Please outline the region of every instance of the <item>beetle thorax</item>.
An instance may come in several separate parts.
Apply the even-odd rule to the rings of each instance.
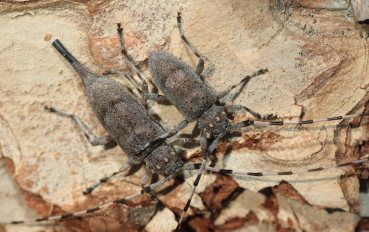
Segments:
[[[182,172],[183,162],[178,156],[175,151],[173,147],[166,145],[162,145],[153,150],[151,154],[145,158],[146,167],[150,172],[157,173],[157,174],[165,176],[174,175],[180,174]]]
[[[215,105],[214,103],[214,105],[204,112],[200,118],[198,120],[198,126],[200,130],[205,128],[207,131],[215,136],[225,132],[229,130],[231,126],[231,124],[227,116],[223,106]]]

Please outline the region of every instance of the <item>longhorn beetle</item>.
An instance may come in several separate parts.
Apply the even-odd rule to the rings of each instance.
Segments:
[[[28,223],[70,218],[86,213],[91,213],[115,204],[122,204],[135,197],[143,194],[151,192],[156,188],[172,179],[176,176],[182,174],[183,170],[188,170],[199,169],[200,164],[184,164],[182,160],[176,155],[176,152],[172,146],[165,143],[157,144],[151,143],[143,152],[142,148],[145,144],[150,142],[155,138],[165,133],[164,129],[148,115],[144,106],[125,86],[110,78],[93,73],[78,61],[63,45],[59,40],[55,40],[52,44],[65,59],[70,63],[80,76],[87,93],[88,99],[98,119],[109,134],[95,139],[90,138],[90,130],[83,121],[76,116],[70,113],[64,112],[52,107],[45,107],[46,110],[70,117],[84,132],[87,138],[92,145],[104,145],[111,142],[116,142],[125,152],[129,158],[129,162],[125,164],[117,171],[108,176],[101,179],[95,184],[84,191],[84,194],[89,194],[98,186],[117,174],[126,170],[135,164],[145,165],[146,172],[141,181],[142,185],[147,183],[152,172],[154,172],[165,177],[164,179],[144,188],[140,192],[124,198],[93,208],[69,214],[63,215],[24,221],[13,221],[7,223],[14,224]],[[140,94],[145,96],[145,83],[142,84],[142,89],[139,88],[139,84],[132,78],[128,75],[124,74],[137,89]],[[0,222],[4,225],[8,222]]]
[[[105,121],[110,114],[112,121],[108,120],[102,123],[110,135],[91,141],[92,144],[104,144],[110,141],[116,141],[127,153],[132,150],[134,152],[127,154],[131,160],[118,171],[122,171],[129,167],[134,161],[140,164],[145,164],[149,170],[165,176],[166,178],[147,187],[140,192],[124,198],[113,201],[97,207],[64,215],[41,218],[33,220],[23,221],[1,222],[3,224],[16,224],[36,222],[68,218],[87,213],[91,213],[115,204],[123,204],[128,200],[140,195],[150,192],[161,185],[165,183],[176,175],[180,175],[183,170],[188,169],[201,169],[195,183],[198,183],[203,170],[207,170],[224,174],[233,175],[268,176],[269,175],[289,175],[307,172],[314,172],[361,163],[369,161],[369,157],[351,162],[335,165],[303,170],[288,171],[263,173],[259,172],[235,171],[228,169],[219,169],[205,166],[205,160],[200,164],[185,164],[178,158],[171,153],[175,150],[170,146],[164,143],[161,147],[156,143],[167,137],[161,126],[154,121],[147,115],[143,106],[126,88],[110,78],[95,74],[90,71],[77,61],[63,46],[57,39],[53,44],[56,49],[70,62],[79,74],[86,88],[90,102],[99,119],[104,116]],[[207,129],[214,128],[210,131],[216,136],[214,140],[206,151],[206,157],[214,151],[222,136],[231,129],[237,129],[254,124],[269,125],[296,124],[305,124],[324,121],[338,120],[362,116],[367,116],[368,114],[361,115],[349,115],[325,119],[290,122],[275,121],[273,122],[251,121],[246,121],[233,125],[227,120],[223,121],[229,126],[221,129],[226,129],[217,131],[215,125],[210,125],[213,121],[204,125]],[[153,133],[150,138],[143,139],[136,134],[134,134],[139,137],[132,137],[134,141],[129,145],[123,139],[123,129],[131,133],[142,124],[138,125],[136,120],[140,120],[145,126],[152,126],[150,131]],[[83,122],[75,116],[52,108],[47,108],[48,110],[69,116],[79,125],[80,125],[87,135],[87,129]],[[169,58],[169,61],[181,66],[185,67],[187,71],[191,69],[176,58],[166,53],[156,53],[159,57],[163,54]],[[219,116],[223,116],[217,120],[218,115],[204,115],[209,119],[214,119],[214,122],[222,122],[225,117],[222,108]],[[154,98],[159,99],[165,97],[158,95],[151,95],[143,90],[139,90],[140,94],[148,98]],[[117,173],[115,172],[110,176],[101,180],[96,184],[87,190],[86,193],[90,192],[99,184]],[[122,131],[116,131],[112,128],[107,128],[108,122],[113,123],[115,127],[121,127]],[[124,109],[123,105],[128,106],[131,112],[126,114],[119,110]],[[132,80],[130,76],[124,74],[136,88],[140,85]],[[194,188],[189,199],[184,212],[188,209],[190,202],[196,188]],[[205,129],[202,130],[203,139],[201,145],[203,150],[205,150],[204,145]],[[202,70],[201,65],[203,58],[201,58],[197,70]],[[182,38],[195,50],[182,33]],[[99,92],[96,88],[102,87],[106,92]],[[132,108],[138,118],[131,118],[128,116],[133,116]],[[117,114],[127,120],[117,120]],[[235,87],[222,92],[223,96]],[[181,19],[179,14],[178,21],[181,30]],[[129,57],[125,49],[121,51]],[[124,46],[123,36],[121,36],[121,42]],[[200,112],[200,118],[206,113]],[[94,105],[94,100],[101,101]],[[183,213],[179,222],[183,221]],[[214,108],[223,106],[212,105]],[[128,146],[130,150],[126,150],[125,146]],[[250,76],[244,79],[246,82]],[[163,165],[169,163],[169,167]],[[122,30],[120,29],[120,35],[122,35]],[[170,158],[171,162],[165,160]],[[130,60],[135,67],[133,60]],[[234,108],[239,109],[241,106]],[[193,78],[200,78],[196,76]],[[160,168],[156,167],[158,164]]]
[[[71,55],[59,40],[54,40],[53,45],[66,60],[70,63],[80,76],[87,93],[88,99],[97,117],[108,133],[109,135],[94,139],[90,139],[88,134],[89,130],[86,125],[78,117],[51,107],[45,107],[49,111],[68,116],[72,118],[84,131],[86,136],[93,145],[102,145],[114,141],[123,149],[129,158],[129,162],[123,165],[118,171],[107,177],[103,178],[94,185],[86,189],[85,194],[90,193],[100,184],[119,173],[124,171],[134,164],[144,164],[146,168],[146,173],[142,179],[142,186],[149,180],[149,173],[154,172],[165,177],[165,179],[154,184],[144,188],[141,192],[125,198],[91,209],[70,214],[34,220],[41,221],[67,218],[79,215],[82,213],[90,213],[106,207],[112,204],[122,203],[134,197],[151,191],[179,174],[186,169],[193,169],[193,166],[185,166],[183,162],[177,155],[173,147],[165,143],[148,149],[144,152],[140,152],[140,148],[146,143],[165,132],[162,127],[147,114],[145,108],[125,86],[110,78],[93,73],[81,64],[75,57]],[[19,221],[12,224],[21,223]]]
[[[202,74],[204,70],[204,62],[206,58],[198,52],[196,48],[191,44],[184,34],[181,13],[178,11],[177,24],[182,40],[199,59],[196,70],[184,63],[176,57],[166,52],[157,52],[152,54],[149,58],[149,66],[153,80],[158,87],[163,93],[165,98],[178,109],[185,119],[178,124],[174,129],[156,138],[145,145],[141,151],[160,141],[175,135],[181,130],[185,128],[190,122],[197,121],[197,126],[201,133],[200,141],[204,144],[206,144],[208,133],[214,139],[206,150],[204,159],[197,177],[194,182],[192,191],[179,220],[177,230],[179,230],[180,225],[189,207],[196,188],[199,182],[209,156],[216,148],[221,139],[229,132],[253,125],[270,125],[299,124],[310,124],[320,122],[345,119],[362,116],[368,116],[369,114],[357,115],[348,115],[329,118],[299,121],[275,121],[269,122],[248,120],[236,124],[232,124],[228,115],[236,111],[243,110],[247,111],[257,118],[274,119],[273,115],[262,116],[258,113],[242,105],[223,105],[218,101],[234,89],[242,84],[246,84],[253,77],[267,72],[267,69],[261,69],[245,77],[239,82],[224,90],[217,93],[205,83]],[[124,43],[123,30],[118,23],[118,31],[122,48],[122,52],[135,70],[138,68],[136,64],[128,54]],[[292,174],[290,171],[283,174]]]

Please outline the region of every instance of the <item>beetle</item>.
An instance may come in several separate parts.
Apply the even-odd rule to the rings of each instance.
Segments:
[[[82,211],[66,215],[50,217],[48,218],[37,219],[36,221],[54,220],[54,219],[67,218],[85,213],[94,212],[115,203],[123,203],[126,201],[144,193],[152,191],[153,189],[166,182],[170,178],[167,178],[164,180],[156,183],[146,188],[141,192],[125,198],[117,200],[95,208]],[[277,125],[286,124],[290,123],[293,124],[306,124],[320,121],[322,120],[306,120],[308,121],[292,122],[280,122],[282,121],[272,122],[246,121],[241,123],[233,126],[235,128],[246,126],[254,124]],[[204,166],[202,170],[209,170],[219,172],[225,174],[231,174],[259,176],[268,175],[272,173],[251,172],[240,172],[234,171],[227,169],[217,169],[206,166]],[[325,168],[340,167],[347,165],[350,165],[367,161],[367,159],[364,159],[356,161],[332,166]],[[219,142],[221,136],[218,136],[209,147],[207,153],[209,154],[215,150],[216,146],[215,141]],[[283,172],[277,172],[271,174],[275,175],[289,175],[294,174],[299,172],[297,171],[287,171]],[[347,118],[361,116],[359,115],[348,115],[340,117],[335,117],[326,120],[339,120]],[[148,149],[152,149],[151,146],[156,145],[160,139],[155,142],[155,139],[151,138],[147,140],[151,144],[145,148]],[[108,141],[115,138],[106,137],[102,137],[100,141],[105,141],[100,143],[104,144],[107,140]],[[323,169],[323,168],[318,168],[306,170],[300,170],[306,172],[319,171]],[[88,70],[80,71],[80,72],[87,76],[92,75]],[[161,130],[159,136],[165,134],[165,131]],[[198,169],[201,167],[198,165],[194,166],[193,165],[194,169]],[[210,128],[215,127],[209,124],[208,126],[210,130]],[[98,140],[93,143],[100,144]],[[218,121],[216,117],[213,120]],[[145,97],[145,94],[143,90],[142,92]],[[142,147],[137,150],[141,151]],[[20,223],[19,221],[12,224]],[[223,132],[220,129],[219,133]],[[56,112],[58,110],[52,109]],[[197,69],[201,71],[201,68]],[[146,151],[144,148],[144,153]],[[201,67],[199,64],[198,67]],[[197,73],[197,71],[194,72]],[[133,157],[136,158],[136,156]]]
[[[165,132],[161,125],[151,118],[148,114],[144,106],[126,87],[115,80],[92,72],[78,61],[63,45],[59,40],[55,40],[52,44],[65,59],[70,63],[80,76],[87,93],[88,99],[97,117],[109,135],[94,139],[89,138],[89,128],[76,116],[72,114],[64,112],[52,107],[45,107],[46,110],[67,116],[73,119],[81,128],[92,145],[103,145],[113,141],[118,144],[129,158],[129,162],[123,165],[118,171],[107,177],[102,178],[94,185],[86,189],[85,194],[89,194],[99,185],[117,174],[126,170],[133,165],[138,164],[146,166],[146,173],[142,179],[142,185],[147,183],[152,172],[154,172],[165,177],[164,179],[149,186],[143,188],[141,192],[106,204],[98,207],[69,214],[25,221],[14,221],[10,224],[15,224],[46,221],[69,218],[86,213],[91,213],[115,204],[120,204],[124,203],[128,200],[143,194],[152,192],[154,189],[172,179],[176,176],[181,174],[183,170],[189,169],[193,169],[194,165],[186,166],[171,145],[164,143],[151,147],[142,152],[140,150],[143,145]]]
[[[199,59],[196,70],[173,55],[162,51],[153,53],[149,56],[149,68],[155,84],[162,92],[164,96],[159,97],[166,98],[171,104],[175,106],[185,119],[178,124],[173,130],[169,131],[146,144],[142,149],[142,151],[154,144],[173,136],[186,127],[191,122],[197,121],[197,128],[201,131],[201,138],[202,144],[207,144],[209,133],[212,140],[207,150],[203,150],[205,154],[199,173],[194,183],[192,192],[185,206],[178,223],[180,225],[190,205],[192,197],[203,173],[209,156],[210,156],[224,136],[229,132],[253,125],[270,125],[279,126],[289,124],[293,124],[297,125],[328,121],[340,120],[362,116],[368,116],[368,114],[339,116],[327,118],[310,120],[296,121],[259,121],[249,120],[234,124],[231,121],[230,114],[241,110],[245,110],[258,119],[276,119],[275,115],[262,115],[245,106],[239,105],[224,105],[219,101],[238,86],[247,84],[251,78],[268,72],[268,69],[261,69],[251,74],[246,76],[237,83],[218,93],[205,83],[203,76],[205,57],[199,53],[186,37],[183,30],[181,13],[178,11],[177,23],[180,34],[182,40]],[[126,50],[124,43],[123,30],[118,23],[118,31],[120,38],[122,48],[122,52],[133,67],[137,68],[137,66]]]

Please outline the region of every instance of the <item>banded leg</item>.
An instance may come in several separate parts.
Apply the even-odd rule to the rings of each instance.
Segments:
[[[34,223],[48,221],[70,218],[78,216],[85,214],[92,213],[97,211],[108,207],[114,204],[123,204],[127,201],[136,197],[150,192],[172,179],[175,176],[168,176],[168,177],[145,188],[138,193],[129,196],[124,198],[113,201],[103,205],[85,210],[63,215],[36,219],[32,220],[2,222],[0,224],[6,225],[7,224],[19,224]],[[271,172],[269,173],[265,172],[261,174],[258,172],[241,172],[235,171],[228,169],[218,169],[207,166],[204,169],[215,172],[231,175],[248,175],[255,176],[278,175],[290,175],[299,173],[314,172],[321,171],[326,169],[335,168],[368,162],[369,161],[369,157],[365,157],[365,158],[358,160],[350,162],[318,168],[303,170],[298,170],[286,172]],[[186,164],[183,169],[188,170],[201,169],[203,163],[199,163],[195,164]]]
[[[146,81],[143,77],[143,75],[139,68],[137,64],[133,59],[127,52],[124,40],[124,33],[120,23],[118,23],[117,26],[117,31],[119,36],[121,47],[121,52],[126,58],[129,62],[131,66],[139,78],[142,82],[142,90],[144,94],[148,93],[148,85]]]
[[[144,105],[146,105],[146,99],[152,100],[160,102],[167,101],[167,99],[165,96],[153,93],[148,93],[142,86],[140,87],[138,83],[134,80],[132,76],[121,71],[115,70],[109,70],[104,72],[104,75],[109,74],[116,74],[122,76],[128,80],[145,100],[143,101]]]
[[[168,100],[164,95],[160,95],[155,93],[148,93],[144,95],[145,98],[151,100],[158,101],[156,102],[161,102],[168,101]]]
[[[198,144],[199,141],[197,139],[189,138],[179,138],[174,141],[170,143],[170,145],[175,146],[186,146],[188,144]]]
[[[237,83],[233,85],[227,89],[226,89],[222,91],[217,94],[217,98],[220,99],[227,95],[228,94],[235,88],[240,85],[246,83],[248,83],[252,77],[267,73],[265,72],[268,72],[268,69],[261,69],[257,71],[252,73],[252,74],[246,76],[241,80]]]
[[[136,89],[143,97],[147,92],[145,94],[144,91],[143,86],[140,87],[137,81],[130,75],[118,70],[108,70],[103,73],[105,75],[112,74],[116,74],[122,76],[128,80]]]
[[[87,188],[83,191],[83,194],[85,195],[92,194],[90,193],[100,185],[103,183],[105,183],[110,179],[120,173],[123,172],[132,166],[132,164],[128,163],[127,163],[120,167],[120,169],[118,171],[114,172],[108,176],[102,178],[97,182],[93,185]]]
[[[200,169],[198,177],[195,182],[193,190],[181,216],[177,226],[176,231],[179,231],[182,222],[186,212],[190,204],[191,199],[194,194],[194,188],[196,188],[197,183],[196,182],[201,176],[201,172],[205,170],[221,174],[237,176],[259,176],[257,177],[266,176],[282,176],[299,174],[304,173],[324,171],[324,170],[337,168],[359,164],[366,162],[369,162],[369,156],[368,156],[361,159],[349,162],[333,165],[324,166],[316,168],[290,171],[268,172],[252,172],[238,171],[230,169],[221,169],[208,166],[204,166],[204,161],[201,163],[191,164],[187,164],[182,168],[185,170],[193,170]],[[212,148],[209,147],[209,153]]]
[[[242,110],[249,112],[252,115],[258,119],[265,119],[269,120],[276,119],[276,118],[277,117],[272,114],[265,115],[265,116],[258,113],[252,110],[245,106],[239,105],[226,105],[228,106],[224,106],[225,110],[227,113],[231,113],[236,112]]]
[[[96,136],[88,126],[78,117],[71,113],[65,112],[52,107],[45,106],[44,109],[50,112],[59,114],[65,116],[70,117],[83,131],[86,138],[87,138],[91,145],[95,146],[100,145],[105,145],[109,143],[114,142],[113,138],[109,135],[103,136],[96,138]]]
[[[142,189],[144,189],[146,184],[147,184],[150,179],[151,178],[153,173],[151,172],[144,166],[144,170],[145,170],[144,174],[141,179],[141,185]],[[152,195],[150,196],[154,198],[156,197],[156,193],[155,191],[151,191],[149,194]]]
[[[35,219],[34,220],[14,221],[4,222],[0,222],[0,224],[22,224],[35,223],[39,222],[56,220],[70,218],[78,216],[85,214],[92,213],[108,207],[113,205],[114,204],[123,204],[130,200],[134,198],[150,192],[174,178],[175,177],[171,175],[162,180],[150,185],[150,186],[146,187],[138,193],[131,195],[127,197],[112,201],[103,205],[93,208],[68,214],[61,215]]]
[[[284,125],[294,125],[311,124],[321,122],[331,121],[348,119],[352,118],[369,116],[369,113],[365,113],[363,114],[352,114],[327,118],[317,119],[306,120],[296,121],[268,121],[260,121],[248,120],[238,123],[233,126],[233,129],[239,129],[252,125],[265,125],[263,126],[273,125],[277,126]]]
[[[144,167],[145,172],[144,173],[144,174],[141,179],[141,185],[143,189],[146,183],[147,184],[150,179],[152,175],[152,173]]]
[[[349,162],[333,165],[329,165],[316,168],[308,169],[304,169],[289,171],[267,172],[252,172],[240,171],[229,169],[221,169],[208,166],[205,166],[205,170],[216,173],[229,175],[236,176],[260,176],[258,177],[267,176],[280,176],[293,175],[305,173],[318,172],[330,169],[338,168],[360,164],[367,162],[369,162],[369,156],[368,156],[361,159]],[[187,164],[182,168],[185,170],[196,170],[201,169],[201,163],[196,163],[194,164]]]
[[[202,55],[198,52],[198,51],[186,37],[184,34],[183,25],[182,19],[181,12],[178,12],[177,19],[177,23],[181,38],[195,55],[199,58],[199,61],[196,68],[196,74],[204,81],[205,77],[206,78],[204,75],[200,75],[203,73],[204,69],[204,65],[205,59],[210,65],[209,70],[206,70],[206,71],[204,72],[208,74],[205,76],[209,76],[213,73],[210,70],[210,69],[214,69],[214,65]]]
[[[208,143],[206,133],[206,128],[205,128],[201,130],[200,133],[200,145],[201,151],[205,153],[206,155],[206,150]]]
[[[162,141],[175,135],[181,130],[185,128],[188,124],[189,122],[186,120],[184,120],[180,122],[176,128],[168,132],[163,134],[164,135],[159,136],[146,144],[140,149],[140,152],[144,151],[149,147],[157,143]]]
[[[341,167],[364,163],[369,161],[369,157],[366,157],[361,159],[350,162],[343,163],[334,165],[323,166],[321,167],[309,169],[305,169],[289,171],[271,172],[253,172],[237,171],[229,169],[220,169],[207,166],[205,169],[210,171],[212,172],[216,172],[222,174],[224,174],[238,176],[282,176],[299,174],[303,173],[316,172],[323,171],[329,169],[339,168]]]
[[[207,150],[205,154],[204,160],[202,162],[197,176],[193,184],[193,187],[191,193],[183,210],[177,225],[176,231],[179,231],[180,229],[181,224],[184,218],[189,207],[196,189],[198,185],[202,175],[205,169],[207,161],[208,161],[208,157],[216,150],[217,146],[223,137],[225,136],[226,132],[224,132],[216,137],[212,143],[210,145]]]

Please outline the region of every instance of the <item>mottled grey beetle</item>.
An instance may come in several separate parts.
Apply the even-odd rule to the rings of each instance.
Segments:
[[[105,182],[110,178],[126,170],[135,164],[140,164],[146,167],[146,172],[142,179],[142,185],[147,183],[152,172],[156,173],[165,177],[165,179],[144,188],[141,192],[125,198],[117,200],[95,208],[69,214],[27,221],[15,221],[11,224],[45,221],[73,217],[85,213],[91,213],[117,203],[123,203],[130,199],[142,194],[151,192],[152,190],[178,175],[181,175],[183,170],[188,169],[196,169],[195,165],[184,165],[183,161],[176,155],[176,152],[170,144],[163,143],[148,147],[145,151],[141,151],[142,146],[149,142],[153,139],[165,133],[165,130],[155,121],[149,116],[144,106],[126,87],[115,80],[92,72],[80,63],[75,57],[71,55],[59,40],[54,40],[53,45],[66,60],[70,63],[80,76],[87,93],[88,99],[98,119],[108,133],[108,135],[95,139],[91,139],[89,134],[90,130],[79,118],[72,114],[61,111],[52,107],[45,107],[48,111],[68,116],[74,120],[81,128],[92,145],[104,145],[110,142],[116,142],[123,150],[129,159],[129,162],[123,165],[120,169],[109,176],[102,178],[95,184],[84,191],[84,194],[89,194],[99,185]],[[132,79],[130,80],[137,86],[139,85]]]
[[[180,13],[177,20],[182,39],[200,59],[196,71],[172,55],[162,52],[154,53],[150,58],[150,66],[154,80],[165,96],[149,93],[147,85],[134,61],[128,54],[125,48],[122,29],[118,25],[118,30],[122,47],[122,52],[130,62],[136,73],[142,82],[141,86],[130,76],[118,71],[109,71],[109,73],[121,74],[128,79],[144,98],[159,100],[166,98],[177,107],[186,119],[175,129],[166,133],[162,127],[148,115],[144,106],[127,88],[112,79],[91,72],[75,59],[63,46],[58,39],[52,44],[63,55],[79,74],[87,91],[89,100],[99,120],[110,135],[93,140],[88,136],[89,130],[79,118],[71,114],[52,108],[45,108],[50,111],[71,117],[84,131],[92,145],[101,145],[114,141],[125,151],[130,161],[111,175],[103,178],[94,185],[88,188],[84,193],[89,193],[100,184],[105,182],[111,177],[127,169],[133,164],[142,164],[146,166],[148,171],[157,173],[164,176],[164,179],[146,187],[138,193],[89,209],[64,215],[41,218],[33,220],[22,221],[0,222],[0,224],[16,224],[46,221],[68,218],[87,213],[91,213],[115,204],[121,204],[135,197],[152,191],[176,176],[182,174],[183,170],[201,169],[196,179],[193,189],[178,223],[177,231],[189,206],[196,187],[204,170],[231,175],[267,176],[274,175],[289,175],[308,172],[314,172],[361,163],[369,161],[369,157],[346,163],[310,169],[278,172],[249,172],[235,171],[228,169],[221,169],[205,166],[208,155],[214,151],[221,138],[232,129],[237,129],[254,124],[267,125],[298,124],[309,124],[317,122],[345,119],[362,116],[368,116],[369,114],[340,116],[330,118],[292,122],[274,121],[268,122],[247,120],[233,125],[227,116],[228,112],[242,109],[246,110],[258,118],[262,118],[259,114],[243,106],[223,106],[217,101],[241,83],[246,83],[252,77],[267,72],[264,68],[244,78],[240,82],[217,94],[203,82],[201,75],[204,68],[204,59],[189,42],[184,35],[182,26]],[[176,134],[190,122],[198,120],[198,127],[202,130],[201,149],[206,152],[204,161],[200,164],[186,164],[176,155],[173,147],[163,142],[163,140]],[[206,150],[206,132],[211,133],[215,138]],[[149,175],[143,177],[142,184],[147,183]]]
[[[142,149],[142,151],[156,143],[174,135],[187,126],[189,122],[197,121],[197,126],[201,133],[200,139],[205,156],[198,175],[195,181],[191,195],[186,204],[178,223],[178,229],[190,205],[191,200],[205,167],[209,155],[213,153],[221,139],[228,133],[254,124],[269,125],[298,124],[311,124],[317,122],[337,120],[359,116],[360,115],[349,115],[330,118],[292,122],[276,121],[272,122],[254,121],[249,120],[235,124],[231,123],[230,113],[241,110],[247,111],[255,117],[261,119],[274,119],[275,117],[271,115],[262,116],[258,113],[242,105],[223,105],[219,101],[236,87],[246,83],[253,77],[267,72],[267,69],[261,69],[243,78],[242,80],[221,92],[217,93],[205,83],[202,74],[204,70],[204,63],[205,57],[201,55],[185,36],[182,25],[182,18],[180,12],[178,12],[177,21],[180,34],[182,39],[199,59],[196,70],[174,56],[168,53],[162,52],[153,53],[149,58],[149,66],[154,82],[163,93],[165,98],[177,108],[185,118],[176,128],[158,137],[145,145]],[[123,39],[123,32],[118,24],[118,29],[120,35],[123,53],[127,54]],[[209,134],[213,140],[206,151],[205,149],[207,142],[207,134]],[[131,58],[127,57],[130,62],[132,62]]]

